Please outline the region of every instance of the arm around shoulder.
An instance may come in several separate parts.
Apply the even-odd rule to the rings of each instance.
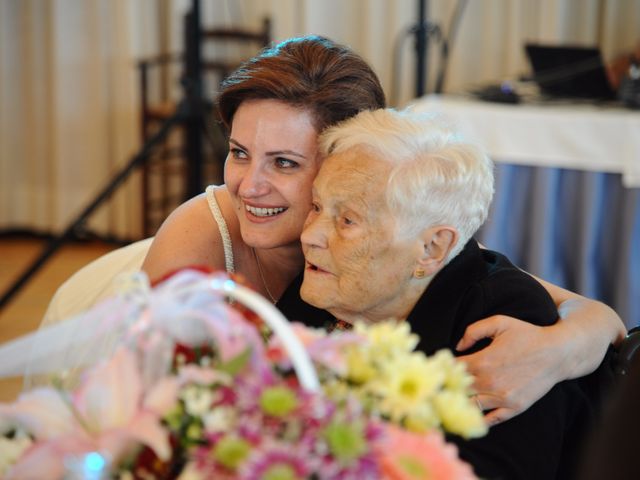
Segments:
[[[593,372],[601,363],[610,345],[621,339],[625,333],[623,324],[613,310],[600,302],[591,300],[546,282],[539,281],[550,294],[558,307],[561,320],[550,326],[536,326],[505,315],[496,315],[477,322],[469,326],[458,346],[458,350],[465,350],[482,338],[492,338],[491,345],[476,353],[462,357],[476,378],[476,385],[482,404],[486,408],[495,408],[487,417],[487,422],[496,423],[509,419],[525,410],[558,383],[564,380],[581,377]]]
[[[568,324],[573,323],[569,328],[575,336],[583,333],[596,337],[603,343],[617,345],[626,336],[626,328],[621,319],[612,308],[603,303],[583,296],[537,278],[553,299],[557,306],[562,322]]]

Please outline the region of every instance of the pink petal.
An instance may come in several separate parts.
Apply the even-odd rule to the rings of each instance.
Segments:
[[[328,335],[322,331],[310,328],[302,324],[296,322],[291,324],[292,329],[298,338],[303,344],[312,360],[317,363],[325,366],[339,373],[343,373],[346,369],[346,361],[344,353],[345,347],[351,344],[356,344],[362,341],[362,337],[354,333],[346,333],[342,332],[337,335]],[[274,336],[270,342],[268,351],[269,357],[273,362],[285,368],[291,367],[291,363],[285,351],[279,338]]]
[[[192,364],[190,365],[186,365],[180,369],[179,375],[181,386],[190,383],[195,383],[201,385],[209,385],[215,383],[220,383],[226,385],[230,384],[231,380],[230,376],[228,374],[208,368],[200,367]]]
[[[45,440],[69,432],[78,426],[69,407],[59,391],[49,388],[38,388],[21,395],[14,404],[0,404],[0,416],[15,422],[32,434],[39,440]]]
[[[170,456],[171,452],[168,435],[168,432],[162,427],[158,417],[150,412],[141,412],[128,427],[119,429],[112,430],[101,435],[98,440],[100,447],[100,451],[108,451],[114,460],[119,459],[132,445],[131,441],[143,444],[151,448],[161,460],[167,460]]]
[[[239,320],[221,322],[217,321],[212,321],[208,323],[208,327],[211,331],[216,343],[220,356],[223,361],[228,361],[244,352],[248,348],[252,347],[255,342],[253,337],[246,327],[244,328],[243,320]]]
[[[124,426],[130,422],[140,407],[142,388],[137,362],[133,353],[124,348],[120,348],[108,362],[99,365],[87,375],[85,380],[76,393],[74,403],[77,409],[92,430],[97,432]]]
[[[11,469],[6,477],[7,480],[57,480],[63,477],[65,470],[64,460],[70,456],[75,455],[81,455],[89,452],[95,450],[95,446],[89,439],[76,436],[66,436],[49,441],[33,445]]]
[[[440,480],[472,480],[476,478],[470,465],[458,458],[458,452],[455,446],[446,442],[441,431],[431,431],[424,434],[409,432],[391,424],[385,424],[386,436],[386,442],[378,447],[378,455],[380,459],[383,472],[386,476],[395,479],[408,479],[409,475],[405,473],[398,462],[401,457],[407,457],[424,466],[425,470],[429,472],[432,478],[436,478]]]
[[[346,333],[341,334],[318,339],[307,347],[310,356],[314,361],[327,367],[335,371],[340,374],[344,374],[347,367],[345,353],[345,347],[361,342],[362,338],[356,334]]]
[[[166,377],[159,380],[151,389],[145,397],[143,406],[145,410],[149,410],[160,416],[162,416],[169,412],[175,405],[177,400],[180,384],[177,378],[173,377]]]

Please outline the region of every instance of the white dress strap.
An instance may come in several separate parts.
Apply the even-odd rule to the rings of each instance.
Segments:
[[[222,214],[214,193],[216,186],[210,184],[206,189],[206,196],[210,209],[219,229],[222,238],[225,261],[225,265],[227,273],[234,273],[235,271],[234,261],[231,238],[228,229],[226,222]]]

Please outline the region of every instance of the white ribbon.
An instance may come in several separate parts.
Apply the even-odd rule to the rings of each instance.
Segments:
[[[149,289],[146,279],[136,278],[122,284],[128,286],[120,290],[118,295],[77,316],[49,326],[0,346],[0,378],[24,375],[28,378],[35,375],[59,373],[75,369],[82,369],[110,356],[122,342],[155,341],[158,333],[171,339],[202,338],[202,332],[206,331],[202,317],[193,312],[205,312],[209,315],[224,315],[227,307],[223,297],[230,297],[255,312],[272,330],[280,339],[290,358],[302,387],[309,391],[316,391],[320,388],[315,370],[304,347],[291,328],[286,318],[268,301],[255,292],[238,284],[222,274],[207,274],[191,270],[185,270],[174,275],[153,289]],[[170,360],[165,353],[158,360],[153,376],[160,374]],[[144,338],[145,333],[153,332],[154,338]],[[162,345],[166,351],[168,345]]]

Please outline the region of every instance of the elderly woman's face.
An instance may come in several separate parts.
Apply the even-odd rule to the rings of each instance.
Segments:
[[[306,263],[301,294],[304,300],[314,305],[328,310],[335,315],[361,313],[370,320],[399,317],[407,313],[406,297],[409,292],[412,275],[424,245],[417,239],[402,239],[396,232],[398,212],[390,212],[384,198],[386,182],[392,166],[360,150],[352,150],[327,157],[313,185],[313,207],[309,214],[301,237]]]

